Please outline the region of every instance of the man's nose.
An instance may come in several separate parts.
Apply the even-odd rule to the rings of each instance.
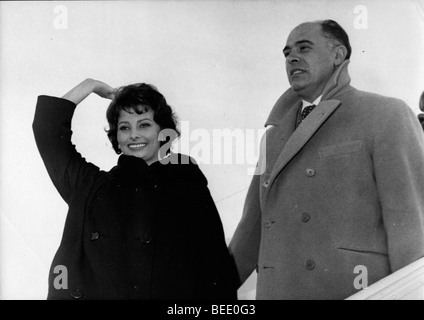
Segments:
[[[291,52],[290,52],[286,58],[286,62],[290,64],[296,63],[300,62],[300,58],[295,54],[297,53]]]

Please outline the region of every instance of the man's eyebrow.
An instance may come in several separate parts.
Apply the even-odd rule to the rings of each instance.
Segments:
[[[300,40],[296,42],[295,43],[295,47],[296,45],[307,44],[314,45],[314,43],[312,41],[308,40]],[[285,46],[283,50],[283,52],[287,50],[289,50],[292,48],[289,46]]]
[[[303,44],[309,44],[313,45],[314,43],[312,41],[308,40],[302,40],[298,41],[295,43],[296,45]]]

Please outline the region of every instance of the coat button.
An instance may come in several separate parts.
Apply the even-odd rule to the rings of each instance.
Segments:
[[[267,188],[269,185],[269,180],[265,180],[267,181],[263,182],[263,187]]]
[[[306,175],[310,177],[314,176],[316,172],[313,168],[307,168],[305,171]]]
[[[301,214],[301,221],[304,222],[308,222],[310,219],[310,214],[305,212]]]
[[[70,296],[74,298],[75,299],[79,299],[83,297],[83,291],[79,289],[77,289],[73,290],[71,293],[70,291]]]
[[[266,218],[267,219],[264,219],[263,223],[265,228],[269,228],[271,227],[273,223],[270,219]]]
[[[91,233],[91,234],[89,239],[92,241],[96,241],[95,240],[99,239],[100,235],[99,232],[95,232]]]
[[[142,235],[140,239],[141,242],[147,244],[149,244],[153,239],[152,235],[148,234],[150,233],[146,233]]]
[[[315,267],[315,263],[314,261],[310,259],[311,260],[307,260],[305,266],[307,270],[313,270]]]

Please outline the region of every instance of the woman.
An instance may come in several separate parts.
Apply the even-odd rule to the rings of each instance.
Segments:
[[[71,90],[62,98],[39,96],[33,126],[36,142],[48,172],[56,188],[69,207],[62,240],[50,270],[48,299],[236,299],[236,272],[228,253],[221,221],[207,186],[207,180],[192,159],[169,151],[171,131],[178,135],[175,118],[164,97],[152,86],[145,84],[130,85],[117,90],[99,81],[87,79]],[[107,111],[109,126],[108,136],[116,152],[120,155],[117,166],[107,172],[88,162],[78,153],[71,141],[71,122],[75,107],[92,92],[112,101]],[[64,267],[67,274],[58,274]]]

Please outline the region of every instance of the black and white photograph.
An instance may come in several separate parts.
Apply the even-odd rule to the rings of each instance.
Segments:
[[[424,0],[154,0],[125,1],[0,1],[0,300],[138,300],[169,301],[162,313],[194,317],[225,314],[255,315],[255,300],[424,300]],[[194,307],[196,302],[217,301],[213,306]],[[185,308],[172,301],[185,301]]]

